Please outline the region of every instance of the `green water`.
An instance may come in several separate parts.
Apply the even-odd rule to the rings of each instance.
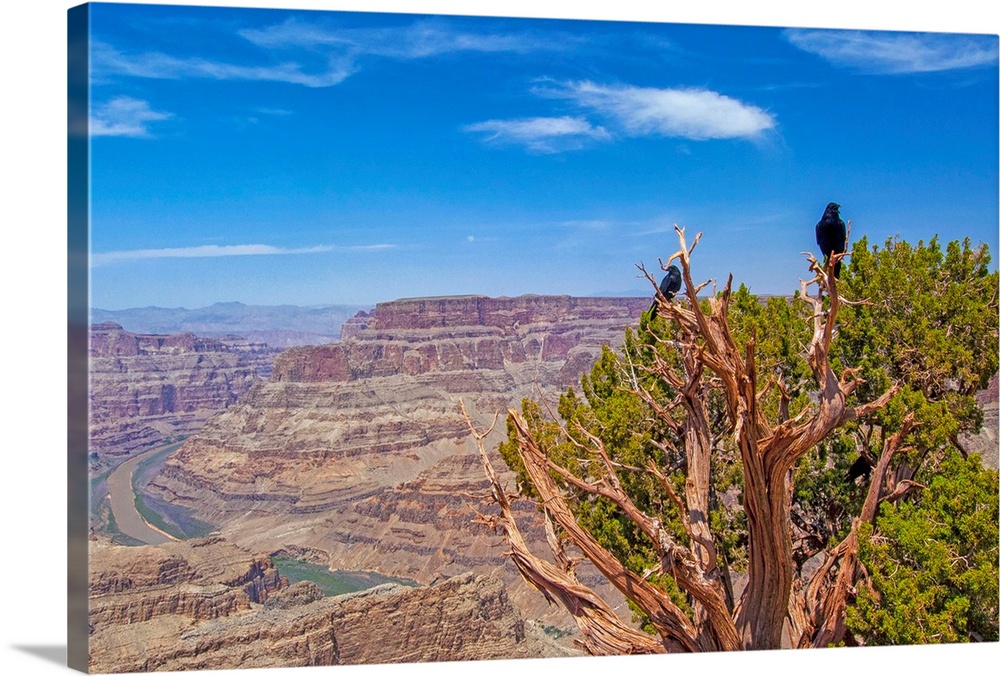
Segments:
[[[407,586],[416,586],[416,581],[387,576],[372,572],[360,571],[332,571],[320,565],[289,557],[274,557],[273,561],[280,574],[286,576],[291,584],[303,581],[310,581],[316,584],[326,596],[334,596],[356,592],[386,583],[395,583]]]
[[[147,455],[136,466],[133,473],[133,490],[136,510],[148,523],[178,539],[187,539],[207,536],[217,530],[214,525],[195,518],[191,509],[175,505],[145,493],[144,489],[163,467],[169,456],[183,444],[183,438]]]

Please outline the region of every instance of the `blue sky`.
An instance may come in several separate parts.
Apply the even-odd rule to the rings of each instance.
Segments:
[[[634,265],[655,268],[678,248],[673,223],[704,233],[695,258],[695,276],[723,281],[729,273],[759,293],[790,293],[807,272],[801,251],[814,250],[813,226],[831,199],[852,222],[852,238],[969,238],[998,250],[997,36],[194,7],[95,4],[91,25],[92,306],[110,309],[148,305],[197,307],[219,301],[271,304],[360,303],[424,295],[558,293],[574,295],[652,293]]]

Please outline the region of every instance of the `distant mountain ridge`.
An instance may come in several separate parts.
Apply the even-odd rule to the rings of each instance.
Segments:
[[[285,348],[295,346],[325,344],[339,340],[341,327],[346,320],[362,310],[368,310],[371,306],[357,305],[331,305],[309,306],[281,305],[249,305],[239,302],[220,302],[205,307],[190,309],[181,307],[167,308],[153,306],[117,310],[91,309],[91,323],[96,324],[111,321],[120,325],[127,331],[144,334],[174,334],[188,332],[207,337],[237,335],[254,342],[262,342],[273,347]]]

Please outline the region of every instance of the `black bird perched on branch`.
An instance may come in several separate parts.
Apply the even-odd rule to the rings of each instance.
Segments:
[[[659,286],[659,291],[668,301],[672,300],[681,287],[682,281],[680,270],[674,265],[670,265],[667,270]],[[658,308],[658,299],[655,299],[650,309],[650,320],[655,319]]]
[[[853,482],[860,476],[869,477],[873,467],[871,462],[863,455],[860,455],[849,468],[844,481]]]
[[[831,201],[827,206],[822,218],[816,225],[815,229],[817,242],[824,257],[824,267],[832,254],[844,253],[846,249],[846,226],[839,213],[840,205]],[[834,270],[835,277],[839,278],[841,261],[837,261]]]

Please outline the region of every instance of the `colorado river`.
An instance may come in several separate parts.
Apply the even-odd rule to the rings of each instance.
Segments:
[[[149,524],[139,513],[135,506],[135,494],[133,488],[133,474],[137,465],[148,457],[163,451],[163,446],[141,454],[123,463],[108,475],[106,483],[113,515],[119,530],[124,534],[148,544],[159,544],[175,539]]]

